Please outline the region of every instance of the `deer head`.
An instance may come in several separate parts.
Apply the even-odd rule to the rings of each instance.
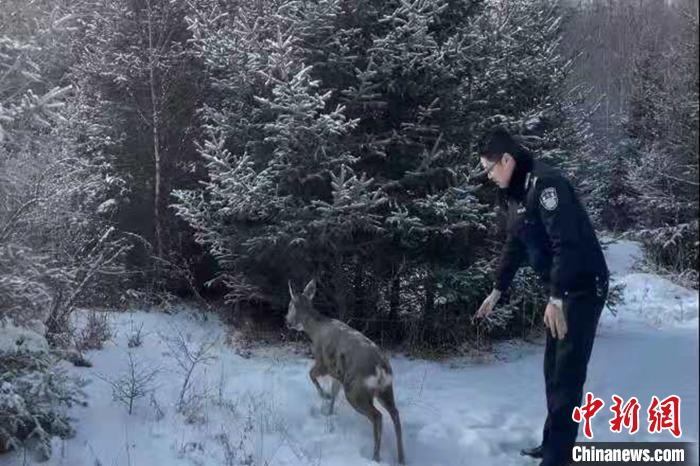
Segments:
[[[316,282],[313,278],[306,286],[302,294],[297,294],[294,290],[291,281],[288,282],[290,295],[291,299],[288,308],[288,312],[286,316],[286,323],[288,328],[300,331],[304,330],[303,324],[305,317],[313,311],[312,301],[316,291]]]

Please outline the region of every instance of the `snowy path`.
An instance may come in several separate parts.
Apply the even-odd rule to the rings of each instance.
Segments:
[[[239,465],[251,454],[252,464],[289,465],[370,465],[372,440],[370,424],[354,412],[341,395],[335,416],[322,415],[322,405],[307,377],[310,361],[285,351],[271,350],[264,355],[245,360],[221,342],[214,348],[218,359],[197,374],[197,390],[209,392],[209,400],[194,411],[201,419],[189,424],[172,408],[183,380],[159,332],[169,332],[169,326],[179,327],[193,344],[218,336],[223,342],[223,328],[214,318],[204,322],[186,311],[170,316],[141,312],[113,316],[118,335],[106,349],[90,354],[94,368],[76,370],[93,381],[87,388],[91,407],[73,410],[78,419],[76,437],[66,441],[56,440],[54,457],[46,464],[57,465]],[[538,442],[544,415],[544,394],[542,370],[543,345],[504,344],[505,360],[482,365],[463,361],[436,363],[399,357],[392,360],[396,377],[396,396],[403,423],[407,459],[411,465],[535,466],[538,462],[518,456],[518,448]],[[698,441],[698,293],[678,287],[656,276],[628,273],[630,258],[638,253],[633,244],[621,243],[608,252],[618,278],[628,283],[627,302],[616,319],[606,311],[593,352],[586,389],[606,401],[605,411],[597,416],[592,427],[597,441],[625,440],[625,434],[612,434],[608,428],[610,396],[638,397],[642,406],[641,428],[633,440],[672,440],[671,434],[646,434],[645,413],[650,397],[676,394],[682,397],[683,440]],[[112,401],[110,386],[92,375],[95,371],[110,377],[122,373],[128,361],[126,339],[132,320],[144,324],[144,345],[133,350],[136,360],[144,366],[161,368],[156,399],[165,415],[159,421],[148,399],[141,400],[130,417],[124,407]],[[396,464],[394,433],[388,416],[384,416],[382,455],[385,464]],[[0,458],[0,465],[16,464],[20,456]]]

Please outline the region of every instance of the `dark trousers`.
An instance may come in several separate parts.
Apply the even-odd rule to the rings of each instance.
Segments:
[[[600,279],[590,290],[569,293],[563,298],[564,311],[567,321],[568,331],[564,339],[558,341],[547,332],[544,362],[544,371],[548,412],[543,431],[544,457],[541,466],[564,466],[571,460],[571,451],[576,439],[579,425],[572,418],[573,409],[581,404],[588,363],[592,351],[597,325],[607,296],[608,286],[607,280]]]

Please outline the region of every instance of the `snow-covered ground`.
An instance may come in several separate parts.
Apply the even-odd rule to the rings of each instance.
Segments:
[[[225,329],[216,318],[203,319],[199,313],[182,310],[171,315],[143,312],[110,315],[116,335],[104,350],[88,353],[95,367],[88,369],[70,368],[90,381],[86,389],[90,406],[73,408],[78,436],[54,442],[54,457],[46,464],[75,466],[114,465],[329,465],[334,466],[371,464],[372,438],[370,423],[351,409],[341,394],[334,416],[325,416],[323,406],[308,378],[310,360],[283,349],[272,349],[246,359],[225,343]],[[458,360],[440,363],[394,356],[395,389],[403,426],[407,460],[411,465],[534,465],[538,462],[518,456],[518,448],[538,443],[545,410],[542,364],[543,345],[504,343],[500,350],[505,357],[487,364]],[[620,242],[609,247],[607,254],[615,280],[626,284],[626,302],[615,317],[605,311],[591,360],[586,389],[605,401],[607,406],[593,421],[594,440],[674,440],[670,433],[650,434],[646,433],[646,409],[652,394],[663,398],[674,393],[681,397],[682,440],[698,441],[698,294],[653,275],[632,272],[633,261],[641,254],[635,243]],[[194,393],[201,395],[186,417],[173,409],[184,380],[164,336],[180,332],[193,350],[203,342],[216,341],[211,354],[217,358],[196,370]],[[130,350],[138,367],[158,371],[154,396],[138,399],[130,416],[125,406],[112,400],[112,387],[102,379],[116,379],[127,370]],[[608,427],[612,394],[640,399],[641,430],[632,437],[611,433]],[[396,464],[395,436],[388,415],[384,416],[382,458],[385,464]],[[143,345],[129,350],[126,340],[133,328],[143,324]],[[0,457],[0,465],[23,464],[21,455]]]

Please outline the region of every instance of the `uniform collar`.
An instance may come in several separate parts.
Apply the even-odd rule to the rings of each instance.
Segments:
[[[523,201],[530,187],[533,185],[536,178],[532,173],[531,167],[527,167],[529,170],[519,170],[516,165],[516,170],[513,175],[510,186],[504,190],[507,197],[520,201]]]
[[[531,177],[529,176],[533,169],[534,162],[530,153],[524,150],[522,150],[516,154],[512,154],[516,161],[516,165],[510,181],[510,186],[505,189],[505,193],[508,198],[520,201],[524,200]]]

